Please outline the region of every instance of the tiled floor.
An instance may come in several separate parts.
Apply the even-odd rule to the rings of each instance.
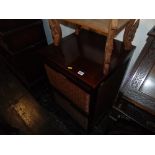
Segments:
[[[22,85],[7,67],[4,62],[0,57],[0,134],[86,134],[86,132],[74,122],[69,115],[53,101],[51,88],[46,79],[42,80],[39,84],[36,85],[29,91]],[[134,123],[123,119],[118,122],[113,122],[110,118],[105,118],[96,126],[94,128],[89,134],[100,134],[98,135],[105,134],[149,134],[149,132],[143,129]],[[30,100],[32,104],[28,104]]]

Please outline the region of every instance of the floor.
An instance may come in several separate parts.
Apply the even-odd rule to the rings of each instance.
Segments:
[[[103,135],[108,134],[106,135],[135,134],[151,134],[151,133],[139,126],[133,122],[124,118],[121,119],[117,122],[115,122],[108,117],[103,118],[100,123],[96,125],[92,131],[86,132],[75,122],[71,118],[64,110],[55,103],[52,96],[52,92],[51,87],[48,82],[47,79],[43,79],[39,84],[35,85],[28,91],[8,68],[4,61],[0,57],[0,134],[4,134],[6,135],[11,134],[15,135],[22,134],[43,134],[54,135],[83,135],[87,134],[96,135]],[[32,101],[32,105],[25,101],[28,99]]]

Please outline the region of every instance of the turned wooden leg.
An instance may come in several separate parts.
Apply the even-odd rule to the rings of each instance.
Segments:
[[[109,35],[107,38],[105,49],[104,57],[103,68],[103,72],[104,76],[107,76],[109,72],[110,65],[112,52],[113,48],[113,40],[114,38],[112,33],[110,34]]]
[[[111,59],[113,48],[113,42],[115,35],[116,29],[117,31],[118,23],[118,19],[112,19],[109,26],[109,30],[106,43],[105,48],[104,58],[103,65],[103,72],[104,76],[107,76],[109,73]]]
[[[50,27],[53,40],[55,46],[59,46],[60,44],[61,39],[62,37],[62,33],[59,21],[55,19],[51,19],[50,21],[49,19],[49,25]]]
[[[131,50],[132,46],[132,42],[134,38],[136,31],[139,25],[140,20],[131,19],[128,24],[125,28],[125,30],[124,34],[123,39],[125,50]]]

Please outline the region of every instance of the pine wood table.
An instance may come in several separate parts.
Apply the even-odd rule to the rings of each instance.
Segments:
[[[93,31],[99,34],[106,36],[107,38],[104,55],[103,60],[103,73],[106,77],[108,75],[109,71],[110,64],[113,48],[113,40],[119,32],[120,33],[125,27],[125,30],[123,38],[124,46],[125,50],[129,50],[130,51],[132,47],[132,42],[139,24],[139,20],[133,19],[66,19],[60,20],[54,19],[50,19],[49,22],[53,39],[55,46],[59,46],[61,41],[62,35],[60,24],[62,24],[74,27],[75,29],[75,33],[78,35],[80,33],[80,29],[84,29]]]

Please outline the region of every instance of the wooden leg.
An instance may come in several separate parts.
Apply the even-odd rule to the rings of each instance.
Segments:
[[[114,32],[114,30],[111,30],[109,33],[108,37],[107,38],[105,49],[104,57],[103,68],[103,72],[104,76],[107,76],[108,75],[110,66],[111,58],[113,47]]]
[[[124,34],[123,39],[125,50],[131,50],[132,46],[132,42],[134,38],[136,31],[139,25],[140,20],[131,19],[128,24],[125,28],[125,30]]]
[[[49,25],[50,27],[53,40],[55,46],[59,46],[60,44],[61,39],[62,37],[62,33],[59,21],[55,19],[51,19],[50,21],[49,19]]]

